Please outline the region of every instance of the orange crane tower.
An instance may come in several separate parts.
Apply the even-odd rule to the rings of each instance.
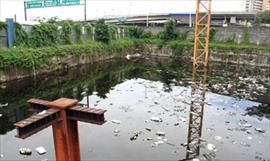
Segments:
[[[189,122],[187,147],[186,160],[192,159],[198,156],[200,149],[199,147],[202,133],[203,115],[205,100],[205,94],[208,86],[207,82],[208,68],[209,46],[210,29],[211,21],[211,0],[197,0],[196,11],[195,27],[194,42],[194,54],[193,61],[192,80],[191,103],[190,107]]]

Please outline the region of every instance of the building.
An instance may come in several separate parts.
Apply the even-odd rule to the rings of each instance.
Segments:
[[[262,6],[263,11],[270,11],[270,0],[263,0],[263,8]]]
[[[246,11],[249,12],[258,12],[263,10],[263,5],[265,0],[246,0]],[[268,1],[270,0],[266,0]]]

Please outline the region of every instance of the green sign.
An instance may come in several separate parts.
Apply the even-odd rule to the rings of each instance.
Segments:
[[[74,5],[78,5],[80,4],[80,0],[27,0],[26,3],[26,8],[34,8],[51,7],[63,6]]]

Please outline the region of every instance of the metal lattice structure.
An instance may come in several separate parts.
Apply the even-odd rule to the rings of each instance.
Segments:
[[[205,95],[207,88],[208,63],[209,49],[210,26],[211,22],[211,0],[197,0],[196,16],[195,23],[195,27],[194,54],[193,64],[192,79],[192,83],[191,100],[189,120],[188,137],[187,147],[186,160],[192,159],[198,156],[200,151],[199,144],[200,146],[200,140],[202,133],[203,114],[204,110],[205,99]]]

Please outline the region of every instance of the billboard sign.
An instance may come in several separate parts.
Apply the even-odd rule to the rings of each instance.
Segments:
[[[26,3],[26,8],[35,8],[52,7],[65,6],[74,5],[78,5],[80,4],[80,0],[27,0]]]

